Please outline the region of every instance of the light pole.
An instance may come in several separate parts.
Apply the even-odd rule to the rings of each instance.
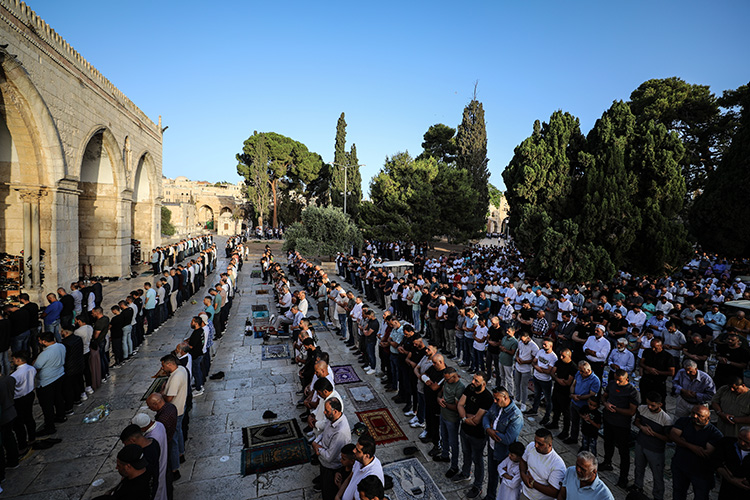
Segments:
[[[347,214],[347,198],[348,190],[347,192],[348,187],[347,178],[348,168],[352,167],[356,167],[367,166],[364,164],[359,164],[353,165],[348,163],[344,164],[336,163],[332,163],[330,164],[336,167],[343,167],[345,175],[344,197],[344,213]]]

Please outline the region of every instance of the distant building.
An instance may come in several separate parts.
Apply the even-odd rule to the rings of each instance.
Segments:
[[[509,206],[506,198],[502,195],[499,205],[490,204],[489,211],[489,216],[487,220],[487,232],[491,234],[494,233],[507,234],[508,228],[508,224]]]
[[[163,204],[172,211],[172,222],[179,235],[189,234],[203,229],[216,230],[219,235],[232,235],[241,232],[245,216],[246,190],[243,182],[235,184],[227,183],[210,183],[206,181],[192,181],[183,176],[179,176],[174,179],[163,178]]]

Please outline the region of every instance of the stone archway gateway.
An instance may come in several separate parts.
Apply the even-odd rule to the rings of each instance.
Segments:
[[[203,228],[211,229],[215,229],[215,223],[214,212],[212,208],[208,205],[203,205],[199,207],[198,214],[198,218],[199,222]]]
[[[129,273],[131,238],[139,239],[145,251],[160,244],[162,126],[151,120],[32,10],[18,0],[0,0],[0,175],[0,252],[24,258],[21,288],[38,298],[59,286],[66,287],[82,275],[120,277]],[[8,297],[0,292],[0,300]]]

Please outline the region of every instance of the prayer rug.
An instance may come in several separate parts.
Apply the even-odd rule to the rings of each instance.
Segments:
[[[164,376],[165,377],[159,377],[154,380],[151,385],[140,400],[145,401],[150,395],[154,393],[161,393],[168,380],[168,377]]]
[[[251,305],[251,309],[253,312],[262,311],[268,311],[268,306],[264,304],[254,304],[256,305]]]
[[[262,360],[287,359],[291,357],[289,348],[289,344],[278,344],[274,345],[262,345]]]
[[[269,424],[261,424],[254,426],[243,428],[243,448],[253,448],[257,446],[263,446],[296,440],[297,439],[305,439],[296,420],[288,420]]]
[[[317,332],[324,330],[328,331],[329,330],[327,325],[322,321],[318,320],[311,320],[310,322],[310,326]]]
[[[380,399],[373,388],[364,382],[363,384],[354,386],[346,387],[345,389],[354,408],[359,411],[365,411],[383,408],[385,408],[385,404]]]
[[[352,365],[339,365],[337,366],[331,366],[334,373],[334,384],[344,384],[360,382],[361,380],[357,375]]]
[[[413,500],[415,497],[423,500],[445,500],[445,498],[423,465],[415,458],[409,458],[383,466],[383,470],[384,474],[390,476],[393,480],[393,487],[389,494],[390,500]]]
[[[388,410],[384,408],[379,409],[360,412],[355,412],[359,419],[367,426],[368,430],[377,444],[383,444],[401,440],[407,440],[406,436],[397,424]]]
[[[262,272],[259,270],[252,270],[251,273],[251,278],[261,278],[262,276]]]
[[[243,449],[241,455],[241,472],[243,476],[262,473],[286,467],[309,463],[311,455],[309,446],[305,439],[301,438],[286,442]]]
[[[269,290],[265,289],[260,289],[256,291],[257,296],[258,295],[267,295],[269,294]]]

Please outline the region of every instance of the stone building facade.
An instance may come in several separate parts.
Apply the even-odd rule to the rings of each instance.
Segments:
[[[163,202],[169,204],[168,208],[176,207],[173,212],[172,223],[178,231],[184,234],[203,228],[215,229],[219,235],[232,235],[241,232],[245,215],[246,191],[243,183],[231,184],[214,184],[204,181],[192,181],[183,176],[179,176],[174,179],[162,178]],[[194,207],[196,215],[195,223],[191,224],[190,215],[193,211],[184,204]],[[175,211],[182,217],[177,225]]]
[[[491,233],[507,234],[507,221],[509,213],[509,206],[506,198],[503,195],[500,199],[500,203],[497,205],[491,203],[489,209],[489,216],[487,222],[487,233],[493,234]]]
[[[162,129],[160,123],[155,123],[73,48],[26,4],[17,0],[0,0],[0,175],[0,252],[25,256],[24,289],[35,296],[86,276],[118,277],[130,273],[131,238],[140,240],[142,248],[149,249],[160,243],[160,221],[162,154]],[[45,282],[41,283],[40,269],[44,266]]]

